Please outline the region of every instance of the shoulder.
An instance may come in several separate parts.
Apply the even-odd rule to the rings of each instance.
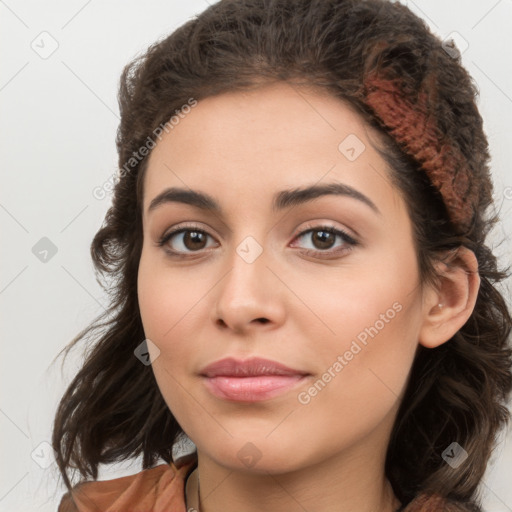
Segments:
[[[482,512],[478,506],[472,503],[468,504],[442,497],[440,494],[435,494],[419,493],[403,510],[403,512]]]
[[[58,512],[96,512],[100,510],[104,512],[118,512],[124,510],[129,510],[135,512],[147,512],[161,510],[168,512],[181,512],[185,510],[184,493],[184,485],[186,477],[196,464],[194,458],[181,458],[173,464],[162,464],[153,468],[143,470],[136,474],[105,481],[88,481],[82,482],[73,487],[71,491],[64,494],[59,505]]]

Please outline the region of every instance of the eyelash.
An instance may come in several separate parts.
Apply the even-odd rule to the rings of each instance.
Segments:
[[[319,250],[307,249],[299,251],[303,254],[323,258],[320,254],[330,257],[347,253],[353,250],[353,248],[359,245],[359,242],[357,241],[343,230],[326,225],[318,225],[314,226],[306,226],[306,229],[298,233],[293,240],[299,239],[310,233],[318,232],[320,231],[329,233],[340,237],[348,247],[339,248],[334,250]],[[164,247],[167,242],[174,236],[178,234],[190,231],[197,232],[212,237],[209,233],[197,226],[192,225],[188,225],[176,229],[163,235],[157,243],[158,246],[164,248],[165,252],[171,257],[178,258],[188,258],[190,254],[199,253],[204,250],[195,251],[183,254],[183,253]]]

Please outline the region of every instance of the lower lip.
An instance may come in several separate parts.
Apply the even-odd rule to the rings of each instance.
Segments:
[[[305,375],[262,375],[264,376],[242,377],[230,377],[226,376],[208,377],[204,379],[205,384],[209,391],[215,396],[225,400],[250,402],[263,401],[278,396],[293,388],[296,384],[304,379]]]

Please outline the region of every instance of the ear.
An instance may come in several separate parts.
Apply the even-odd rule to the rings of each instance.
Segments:
[[[439,282],[436,288],[429,286],[425,291],[423,299],[423,322],[419,335],[419,343],[428,348],[434,348],[451,339],[465,324],[474,310],[480,286],[480,277],[478,271],[478,262],[474,253],[465,247],[460,247],[448,262],[439,262],[436,266]]]

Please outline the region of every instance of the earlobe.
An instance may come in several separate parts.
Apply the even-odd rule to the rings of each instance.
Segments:
[[[460,247],[448,263],[441,262],[437,265],[439,280],[439,284],[436,289],[430,288],[425,295],[424,302],[423,323],[419,335],[419,343],[427,348],[434,348],[450,340],[464,325],[468,320],[473,312],[477,299],[480,286],[480,277],[478,271],[478,262],[474,253],[465,247]]]

